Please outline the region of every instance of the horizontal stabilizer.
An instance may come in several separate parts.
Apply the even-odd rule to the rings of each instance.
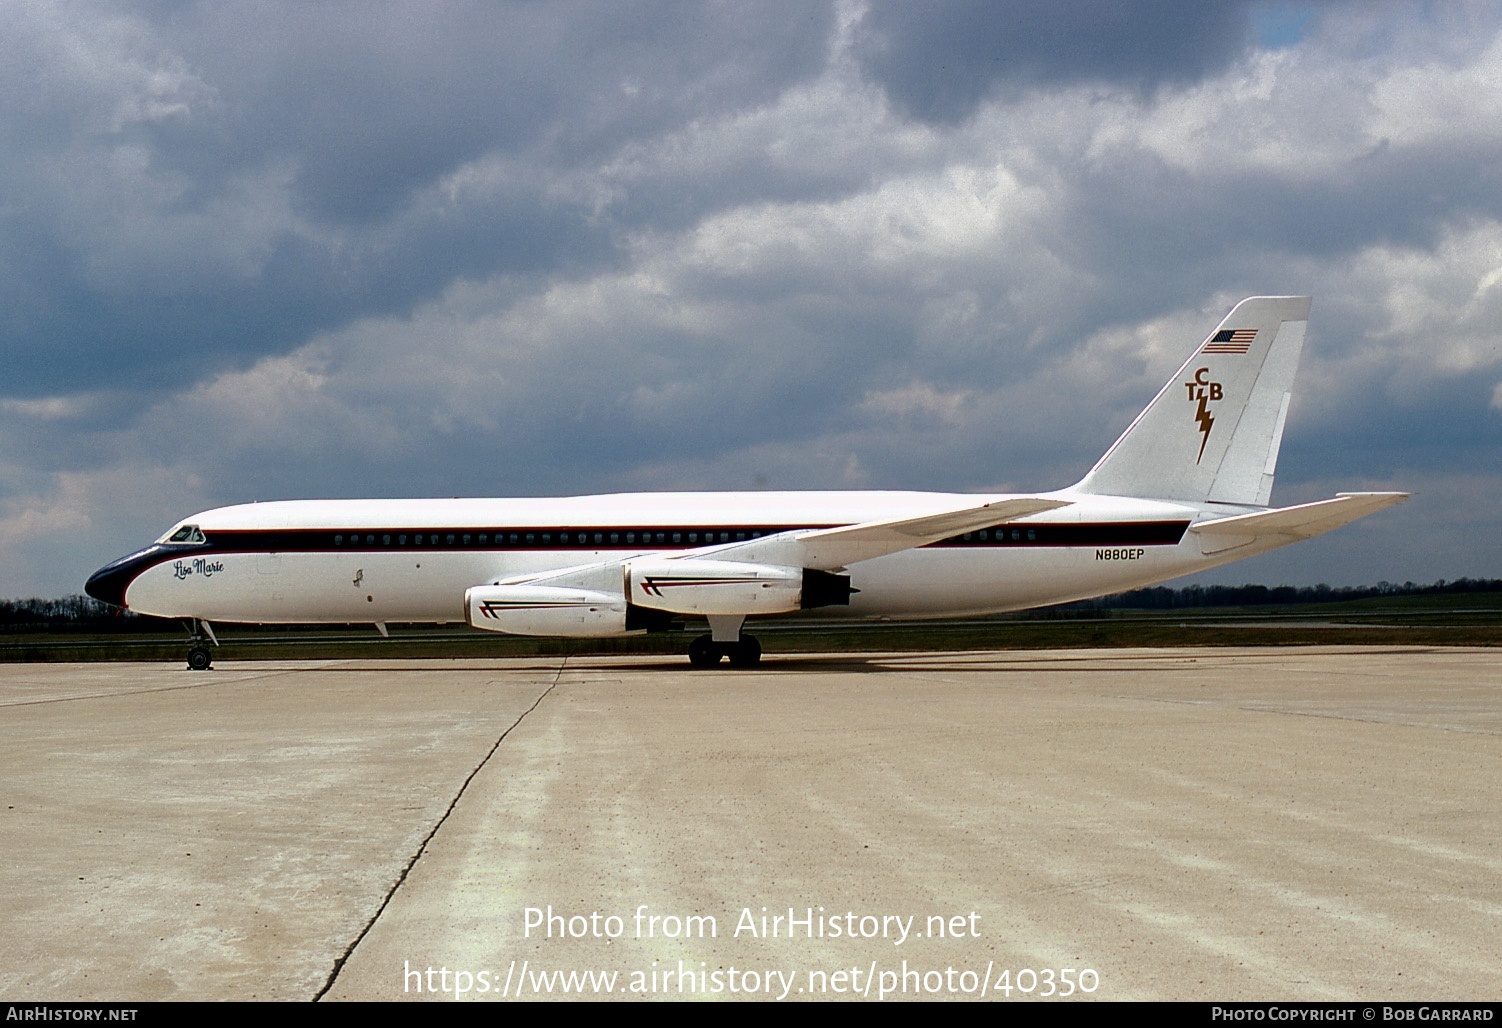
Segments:
[[[1070,502],[1037,497],[1018,497],[969,508],[916,517],[864,523],[797,534],[796,539],[804,548],[802,562],[805,566],[825,570],[832,570],[877,557],[925,545],[968,532],[1009,522],[1031,515],[1068,506]]]
[[[1203,553],[1209,554],[1274,537],[1291,542],[1315,537],[1406,500],[1410,494],[1399,492],[1375,492],[1371,493],[1342,493],[1331,499],[1300,505],[1213,520],[1191,526],[1190,531],[1200,536]]]

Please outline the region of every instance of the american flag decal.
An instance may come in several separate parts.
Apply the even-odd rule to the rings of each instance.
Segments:
[[[1218,332],[1202,346],[1201,354],[1228,354],[1243,355],[1247,353],[1257,334],[1258,329],[1226,329]]]

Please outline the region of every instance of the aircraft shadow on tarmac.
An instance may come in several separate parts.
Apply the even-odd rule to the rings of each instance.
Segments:
[[[624,673],[691,675],[738,684],[752,683],[759,677],[805,674],[906,674],[941,671],[947,674],[996,674],[1010,672],[1040,674],[1120,673],[1123,663],[1137,669],[1181,670],[1191,658],[1205,659],[1201,653],[1176,656],[1171,653],[1079,651],[1008,654],[1002,651],[911,652],[858,654],[767,654],[756,668],[694,668],[678,656],[644,655],[638,658],[581,656],[509,659],[493,664],[480,661],[452,664],[439,658],[372,662],[358,661],[305,669],[309,674],[367,674],[375,671],[430,675],[477,672],[514,675],[567,673],[613,675]]]

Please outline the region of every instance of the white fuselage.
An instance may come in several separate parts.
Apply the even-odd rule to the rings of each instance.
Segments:
[[[289,501],[215,508],[180,524],[152,546],[104,566],[85,585],[90,596],[144,613],[189,619],[195,640],[190,667],[210,666],[199,632],[208,622],[313,623],[465,622],[481,630],[536,636],[601,637],[670,628],[679,618],[707,620],[711,633],[689,645],[691,664],[753,666],[760,658],[760,644],[740,631],[747,618],[814,610],[818,616],[914,618],[993,613],[1077,600],[1157,583],[1313,537],[1403,500],[1403,493],[1356,493],[1287,508],[1269,508],[1274,472],[1310,306],[1308,297],[1251,297],[1237,304],[1084,477],[1069,489],[1029,496],[906,492],[652,493],[521,499]]]
[[[203,535],[199,543],[159,543],[112,566],[123,605],[145,614],[226,622],[287,623],[463,623],[466,589],[480,584],[594,563],[624,561],[637,554],[668,554],[804,528],[817,529],[922,515],[1008,497],[914,492],[754,492],[620,494],[558,498],[285,501],[218,508],[188,519]],[[1273,543],[1205,556],[1189,524],[1246,510],[1222,505],[1212,511],[1177,503],[1062,492],[1043,495],[1069,500],[1067,507],[854,564],[847,569],[855,592],[848,605],[820,608],[820,616],[927,617],[998,612],[1063,602],[1151,584],[1272,548]]]

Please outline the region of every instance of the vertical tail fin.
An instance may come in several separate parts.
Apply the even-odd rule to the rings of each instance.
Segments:
[[[1266,506],[1270,500],[1274,471],[1311,303],[1308,297],[1251,297],[1238,304],[1075,488],[1088,493]]]

